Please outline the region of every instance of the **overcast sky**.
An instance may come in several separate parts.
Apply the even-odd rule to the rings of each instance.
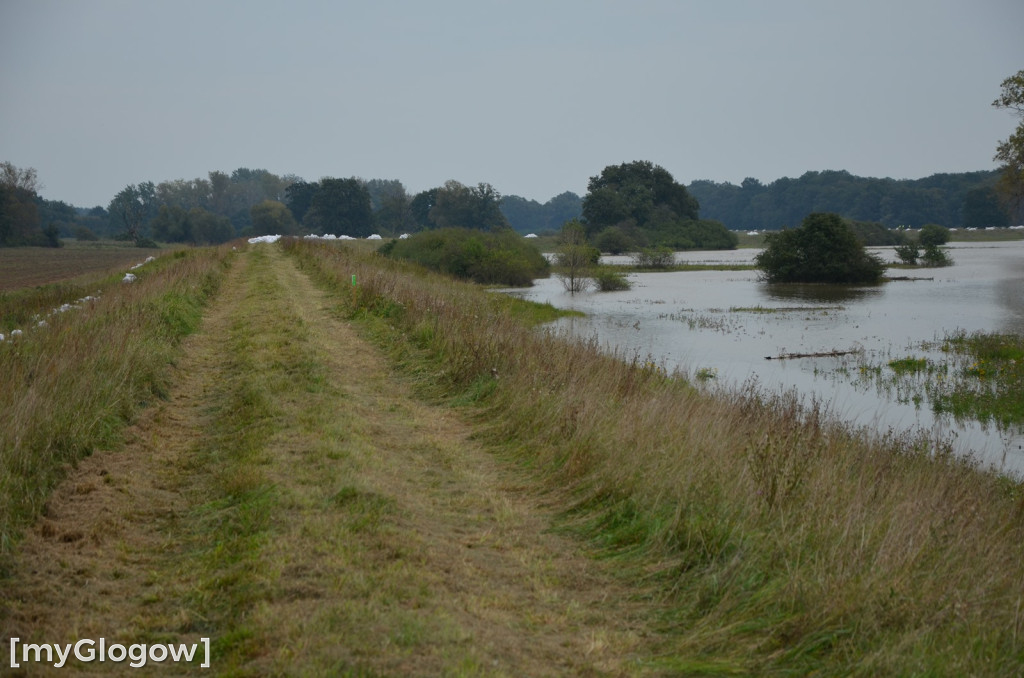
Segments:
[[[316,2],[299,0],[0,0],[0,160],[37,169],[44,197],[83,206],[104,205],[128,183],[206,177],[209,171],[246,167],[317,180],[325,176],[400,179],[412,193],[455,180],[542,201],[568,190],[584,195],[588,179],[609,164],[646,159],[667,168],[683,184],[700,178],[738,183],[748,176],[767,182],[813,170],[844,169],[861,176],[918,178],[937,173],[994,169],[993,152],[1018,121],[991,106],[1003,79],[1024,68],[1024,3],[1020,0],[375,0]]]

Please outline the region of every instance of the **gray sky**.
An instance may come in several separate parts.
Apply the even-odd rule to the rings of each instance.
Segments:
[[[302,0],[0,0],[0,160],[37,169],[44,196],[82,206],[105,205],[127,183],[205,177],[209,171],[248,167],[315,180],[325,176],[400,179],[411,193],[454,179],[470,185],[487,181],[500,192],[544,201],[568,189],[583,196],[588,179],[610,164],[646,159],[667,168],[682,184],[701,178],[738,183],[749,175],[766,182],[812,170],[844,169],[861,176],[917,178],[937,173],[994,169],[994,146],[1011,133],[1017,119],[991,107],[1003,79],[1024,68],[1024,3],[1020,0],[434,0],[376,0],[313,2]]]

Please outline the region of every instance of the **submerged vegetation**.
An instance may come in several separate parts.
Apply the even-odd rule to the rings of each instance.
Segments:
[[[949,230],[935,224],[925,224],[918,234],[916,241],[905,241],[894,248],[896,255],[904,265],[913,266],[920,264],[927,267],[939,267],[950,266],[953,262],[946,251],[940,247],[949,241],[951,236]]]
[[[631,289],[632,285],[628,277],[614,266],[599,266],[594,269],[592,274],[596,286],[598,290],[603,292],[614,291],[622,291]]]
[[[1024,337],[1017,335],[976,333],[971,335],[961,334],[946,339],[941,350],[967,357],[961,363],[959,369],[960,378],[952,388],[937,394],[935,408],[961,416],[967,413],[983,421],[993,420],[1001,424],[1024,424]]]
[[[919,406],[927,403],[936,413],[946,413],[958,420],[975,420],[1004,427],[1024,425],[1024,336],[995,333],[966,333],[961,332],[946,337],[937,342],[924,342],[916,346],[932,356],[896,358],[882,364],[862,358],[854,376],[855,382],[876,387],[882,391],[895,394],[898,401],[911,402]]]
[[[293,256],[350,304],[347,309],[432,398],[450,399],[477,417],[494,452],[544,477],[566,508],[562,527],[588,538],[606,557],[620,560],[622,573],[655,584],[667,604],[662,623],[673,639],[662,656],[641,660],[648,670],[715,673],[782,673],[838,675],[1011,675],[1024,669],[1021,582],[1024,578],[1024,494],[1019,484],[982,471],[931,439],[851,430],[830,420],[820,404],[801,404],[796,397],[706,391],[632,356],[607,356],[592,342],[570,341],[518,322],[507,304],[470,287],[408,274],[398,264],[361,256],[344,247],[295,241],[286,245]],[[354,295],[349,292],[352,274],[362,282]],[[910,361],[897,369],[918,369]]]

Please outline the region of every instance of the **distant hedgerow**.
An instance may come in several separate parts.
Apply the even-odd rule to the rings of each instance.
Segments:
[[[535,278],[546,277],[549,273],[549,265],[542,253],[511,229],[484,231],[460,228],[444,228],[417,233],[406,239],[393,241],[380,249],[382,253],[395,258],[410,260],[433,270],[484,284],[496,284],[512,286],[530,286]]]

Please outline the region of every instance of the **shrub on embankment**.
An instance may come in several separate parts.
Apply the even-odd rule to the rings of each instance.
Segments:
[[[647,362],[606,356],[592,343],[564,339],[519,323],[507,301],[468,286],[404,270],[395,263],[332,246],[293,242],[286,245],[301,262],[340,292],[407,370],[459,402],[472,404],[497,451],[533,468],[564,494],[566,524],[575,527],[664,598],[664,628],[672,637],[672,651],[649,663],[668,671],[842,675],[1021,675],[1024,667],[1024,502],[1020,484],[980,471],[940,450],[926,439],[852,430],[830,421],[820,407],[803,405],[794,398],[699,392]]]
[[[380,253],[414,262],[432,270],[480,283],[510,286],[530,286],[535,278],[546,277],[550,271],[548,262],[538,249],[517,233],[509,229],[486,231],[464,228],[443,228],[416,233],[403,240],[393,240],[381,247]]]
[[[87,287],[94,292],[75,308],[47,316],[43,325],[34,324],[0,343],[0,410],[3,420],[0,429],[0,571],[9,564],[7,560],[20,530],[39,514],[52,488],[76,460],[117,442],[122,429],[140,407],[166,393],[168,368],[180,339],[197,328],[205,301],[217,290],[230,250],[175,251],[137,269],[135,282],[122,284],[120,275]],[[41,304],[30,293],[5,298],[12,307],[0,307],[2,315],[21,315],[25,308],[38,308]],[[48,302],[55,292],[45,287],[38,292]]]

